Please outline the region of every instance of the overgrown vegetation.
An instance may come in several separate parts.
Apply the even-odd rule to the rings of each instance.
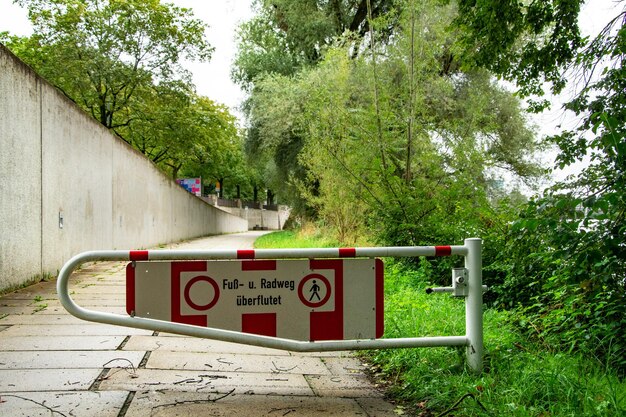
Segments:
[[[293,74],[269,71],[255,76],[247,109],[251,124],[248,146],[250,152],[263,155],[266,162],[273,167],[274,181],[288,190],[294,206],[321,219],[336,232],[340,240],[350,244],[364,234],[373,233],[377,239],[389,243],[415,243],[435,238],[458,239],[482,229],[493,217],[489,212],[493,199],[506,198],[497,174],[507,169],[530,183],[542,173],[532,158],[539,145],[521,110],[519,101],[499,86],[487,71],[477,67],[461,70],[444,45],[452,45],[456,39],[447,27],[457,11],[436,1],[416,2],[380,2],[391,7],[388,13],[376,14],[372,5],[366,7],[369,16],[363,38],[340,33],[333,43],[325,43],[315,64],[299,65]],[[240,54],[239,71],[251,71],[247,59],[267,40],[255,38],[245,31]],[[296,18],[291,4],[289,15],[260,14],[251,24],[269,19],[280,27],[281,19]],[[393,31],[393,40],[384,38],[387,31]],[[314,27],[310,37],[316,38]]]
[[[624,2],[615,2],[615,16],[597,36],[584,39],[577,24],[582,0],[552,0],[539,2],[375,0],[325,2],[257,0],[257,17],[242,27],[240,49],[234,73],[251,94],[246,107],[250,122],[247,148],[283,188],[298,212],[322,222],[342,244],[350,245],[362,238],[388,245],[428,245],[460,242],[468,236],[485,238],[485,281],[494,289],[486,298],[489,305],[512,312],[509,321],[535,342],[606,363],[622,377],[626,376],[626,224],[625,164],[626,142],[625,52],[626,38]],[[544,94],[562,91],[570,87],[574,99],[564,107],[579,120],[577,127],[541,142],[527,121],[523,106],[535,112],[550,106]],[[545,171],[533,161],[536,152],[551,146],[559,151],[554,165],[563,168],[585,160],[586,169],[569,179],[527,199],[515,187],[516,183],[531,186]],[[505,79],[518,88],[516,96],[501,87],[496,78]],[[359,21],[358,29],[346,32],[340,23]],[[440,277],[449,265],[443,263],[432,265]],[[315,16],[306,25],[301,21],[304,16]]]
[[[337,247],[339,242],[322,234],[319,228],[308,225],[296,232],[291,230],[280,232],[267,234],[260,237],[255,241],[255,247],[262,248],[303,248],[326,247]]]
[[[578,353],[561,351],[560,346],[530,341],[515,325],[515,316],[511,313],[488,307],[484,314],[485,370],[481,376],[474,375],[465,368],[463,351],[452,348],[431,348],[370,351],[364,357],[374,365],[374,376],[387,385],[394,398],[403,400],[406,411],[413,415],[426,416],[442,415],[464,397],[449,415],[460,416],[620,416],[626,414],[626,382],[620,380],[609,364]],[[418,268],[403,262],[385,259],[385,338],[464,334],[464,309],[462,301],[446,295],[427,295],[425,289],[437,280],[434,266],[439,260],[424,260]],[[256,247],[321,247],[333,245],[323,235],[288,231],[263,236],[257,240]]]
[[[494,258],[490,267],[498,306],[515,309],[517,321],[526,334],[545,344],[557,344],[569,351],[575,351],[609,364],[622,378],[626,376],[626,216],[626,90],[625,86],[626,14],[621,1],[615,16],[599,34],[580,48],[577,38],[569,36],[571,53],[559,57],[574,64],[569,75],[581,80],[583,87],[565,107],[577,116],[579,123],[577,127],[548,139],[560,150],[555,162],[561,168],[586,160],[586,166],[581,173],[553,186],[527,203],[503,236],[493,236],[494,245],[502,249]],[[569,1],[553,7],[557,11],[575,14],[579,2]],[[564,86],[564,71],[558,72],[559,62],[554,60],[551,73],[562,78],[554,84],[557,89]],[[537,58],[528,62],[528,68],[544,65]],[[536,87],[538,77],[519,84]]]
[[[563,352],[558,344],[541,343],[528,339],[515,325],[517,317],[510,313],[491,308],[484,313],[485,372],[476,378],[463,365],[464,353],[453,349],[424,349],[372,352],[367,356],[379,367],[387,379],[395,382],[391,392],[406,400],[423,415],[429,415],[426,410],[436,413],[444,412],[465,394],[473,394],[487,410],[482,409],[472,398],[466,398],[453,414],[457,416],[549,416],[618,416],[626,412],[626,383],[619,378],[607,362],[592,360],[580,353]],[[388,262],[386,270],[386,328],[385,337],[464,334],[464,313],[462,301],[439,295],[426,295],[424,289],[433,279],[429,261],[419,270]]]

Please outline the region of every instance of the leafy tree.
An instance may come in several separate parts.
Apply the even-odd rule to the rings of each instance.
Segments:
[[[240,27],[238,52],[232,77],[244,87],[251,88],[256,77],[265,74],[275,74],[290,75],[307,66],[315,64],[321,60],[324,48],[333,44],[335,39],[347,33],[353,34],[350,38],[353,42],[353,52],[356,56],[361,41],[369,31],[368,7],[373,18],[389,14],[396,6],[399,0],[360,0],[356,1],[334,0],[324,2],[305,0],[257,0],[255,4],[257,9],[257,15],[250,21],[245,23]],[[391,22],[386,33],[390,34],[392,26]]]
[[[243,155],[242,136],[237,127],[235,118],[224,105],[219,105],[204,97],[196,97],[190,109],[190,117],[181,119],[180,128],[184,129],[185,122],[191,122],[192,129],[188,148],[184,150],[185,155],[180,158],[183,174],[194,176],[201,176],[212,181],[219,181],[221,185],[220,197],[223,197],[227,179],[235,184],[239,184],[246,181],[246,169]]]
[[[216,179],[234,176],[229,171],[241,170],[240,136],[233,117],[224,107],[196,94],[189,80],[189,73],[179,64],[183,58],[209,60],[212,49],[204,38],[205,24],[193,17],[191,11],[158,1],[116,0],[105,1],[83,0],[19,0],[18,4],[27,7],[35,34],[27,38],[4,35],[5,40],[14,52],[100,122],[145,155],[175,178],[182,172],[193,175],[203,174]]]
[[[137,149],[175,178],[179,177],[179,173],[194,176],[200,175],[218,179],[216,172],[225,172],[230,169],[239,169],[237,157],[232,155],[241,153],[240,142],[241,135],[237,129],[235,119],[225,106],[220,105],[205,97],[198,96],[183,83],[160,84],[141,94],[142,100],[134,110],[135,121],[128,126],[120,129],[120,133]]]
[[[291,74],[304,65],[301,58],[287,52],[288,46],[284,34],[275,30],[267,16],[260,15],[254,17],[251,21],[243,23],[239,29],[238,38],[239,46],[231,77],[245,89],[249,90],[253,87],[253,83],[256,78],[264,74],[273,73],[286,75]]]
[[[257,115],[263,117],[262,112],[258,112],[256,94],[265,94],[258,88],[259,80],[278,75],[295,75],[302,69],[316,65],[322,58],[324,49],[333,44],[335,39],[347,33],[352,34],[343,38],[351,46],[352,55],[356,56],[360,50],[360,45],[369,28],[367,16],[368,4],[373,17],[387,15],[395,6],[398,0],[374,0],[314,2],[307,0],[288,1],[284,0],[275,1],[257,0],[257,14],[251,21],[242,25],[239,34],[239,47],[232,78],[251,93],[251,103],[246,104],[249,126],[246,149],[251,150],[275,149],[272,158],[263,158],[267,166],[262,169],[268,176],[267,181],[275,189],[281,190],[281,194],[298,211],[310,212],[310,208],[299,196],[299,192],[288,180],[293,177],[301,179],[306,178],[306,168],[298,162],[298,155],[304,144],[304,139],[295,130],[290,132],[280,129],[281,135],[273,134],[270,138],[259,132],[264,121],[256,119]],[[261,143],[267,140],[271,142],[268,146]]]
[[[124,114],[120,117],[132,119],[132,123],[117,128],[116,133],[123,137],[126,141],[163,169],[170,172],[175,179],[189,150],[197,137],[201,137],[198,133],[198,126],[193,104],[195,94],[185,83],[171,82],[158,85],[136,91],[136,99],[133,107],[123,109]]]
[[[191,11],[168,4],[161,4],[159,0],[111,0],[107,1],[85,0],[16,0],[18,4],[27,8],[34,32],[30,38],[24,39],[13,38],[14,49],[20,57],[103,124],[117,132],[118,128],[129,125],[133,119],[127,108],[134,107],[137,92],[162,82],[169,82],[181,77],[187,79],[189,74],[180,66],[181,58],[209,60],[212,49],[204,38],[205,25],[199,20],[193,18]]]
[[[278,75],[268,75],[258,80],[252,94],[246,103],[250,126],[247,130],[247,134],[245,147],[249,160],[265,180],[265,185],[274,190],[280,190],[280,196],[289,202],[296,211],[306,212],[308,208],[300,197],[298,191],[290,178],[304,178],[306,171],[303,165],[299,163],[298,156],[304,144],[304,132],[300,127],[299,122],[305,97],[300,95],[297,91],[292,90],[293,86],[288,79]]]
[[[443,241],[457,241],[488,226],[485,218],[491,218],[489,197],[496,183],[491,179],[496,169],[503,168],[523,177],[532,178],[541,172],[527,157],[536,146],[534,134],[527,127],[518,102],[502,89],[482,70],[460,72],[449,67],[442,72],[445,50],[439,46],[451,43],[445,26],[455,10],[430,4],[407,5],[398,20],[394,41],[381,46],[371,34],[371,52],[354,58],[344,42],[338,41],[338,47],[329,49],[320,65],[300,71],[296,76],[271,75],[257,80],[251,100],[251,111],[258,136],[263,138],[259,149],[269,151],[278,160],[286,154],[282,146],[289,144],[292,137],[304,138],[303,146],[293,148],[305,170],[303,176],[291,172],[290,181],[327,224],[334,227],[342,241],[352,242],[357,238],[352,234],[367,225],[386,244],[430,244]]]
[[[492,57],[494,64],[483,63],[517,82],[523,93],[540,93],[543,80],[551,81],[555,90],[563,88],[566,77],[582,79],[583,87],[565,107],[581,118],[578,127],[550,138],[559,150],[556,163],[561,169],[586,158],[589,164],[580,173],[554,186],[530,201],[499,245],[502,249],[498,263],[491,265],[499,305],[515,307],[526,316],[523,322],[530,333],[552,344],[565,344],[568,348],[581,350],[614,367],[623,376],[626,371],[625,343],[623,335],[626,331],[625,233],[626,189],[624,181],[626,141],[624,128],[626,111],[624,55],[626,51],[625,11],[620,11],[598,36],[583,45],[576,23],[581,1],[571,1],[534,3],[520,13],[521,3],[500,5],[499,14],[508,25],[497,24],[506,32],[508,41]],[[482,17],[497,3],[488,1],[479,3],[467,2],[461,27],[467,39],[495,39],[494,23]],[[486,47],[482,54],[487,57],[490,51]]]
[[[527,96],[532,95],[543,96],[544,82],[548,82],[555,93],[559,92],[567,85],[562,69],[574,61],[578,51],[584,42],[578,24],[578,17],[583,0],[552,0],[527,2],[492,0],[456,0],[459,10],[452,27],[460,34],[457,41],[459,60],[465,65],[484,67],[512,81],[516,82],[522,95]],[[531,102],[533,109],[540,110],[550,105],[548,101],[542,100]]]

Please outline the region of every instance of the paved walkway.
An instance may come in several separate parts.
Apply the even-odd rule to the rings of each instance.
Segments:
[[[353,416],[394,416],[394,406],[382,400],[382,393],[368,381],[362,364],[348,352],[311,354],[260,348],[82,321],[68,314],[57,300],[55,282],[42,282],[0,298],[0,416],[133,416]],[[87,265],[72,277],[72,296],[80,306],[125,315],[125,264],[102,262]],[[250,233],[212,237],[169,246],[182,249],[249,248],[259,233]]]

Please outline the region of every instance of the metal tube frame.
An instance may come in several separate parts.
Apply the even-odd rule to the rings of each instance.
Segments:
[[[482,370],[483,343],[482,290],[481,238],[466,239],[463,246],[427,246],[405,247],[348,248],[228,250],[160,250],[140,251],[118,250],[84,252],[75,256],[64,265],[59,274],[57,282],[57,291],[61,304],[71,314],[81,319],[101,323],[191,336],[298,352],[315,352],[351,350],[427,347],[465,346],[467,350],[467,359],[470,369],[479,374]],[[326,341],[309,342],[244,333],[234,331],[183,324],[140,317],[134,317],[86,309],[76,304],[69,294],[69,277],[81,264],[97,261],[181,260],[272,259],[374,257],[450,256],[460,255],[465,257],[465,266],[468,270],[468,294],[466,301],[466,334],[462,336],[452,336]]]

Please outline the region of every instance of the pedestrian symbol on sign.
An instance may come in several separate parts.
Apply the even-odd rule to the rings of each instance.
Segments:
[[[314,273],[306,276],[301,280],[298,286],[298,295],[301,302],[308,307],[317,308],[326,304],[330,299],[332,291],[331,285],[328,279],[324,276],[318,273]]]
[[[312,294],[310,298],[309,297],[309,301],[312,301],[314,297],[317,297],[317,301],[321,301],[321,299],[318,292],[320,290],[320,286],[318,285],[316,280],[313,280],[313,284],[310,290],[310,291]]]

